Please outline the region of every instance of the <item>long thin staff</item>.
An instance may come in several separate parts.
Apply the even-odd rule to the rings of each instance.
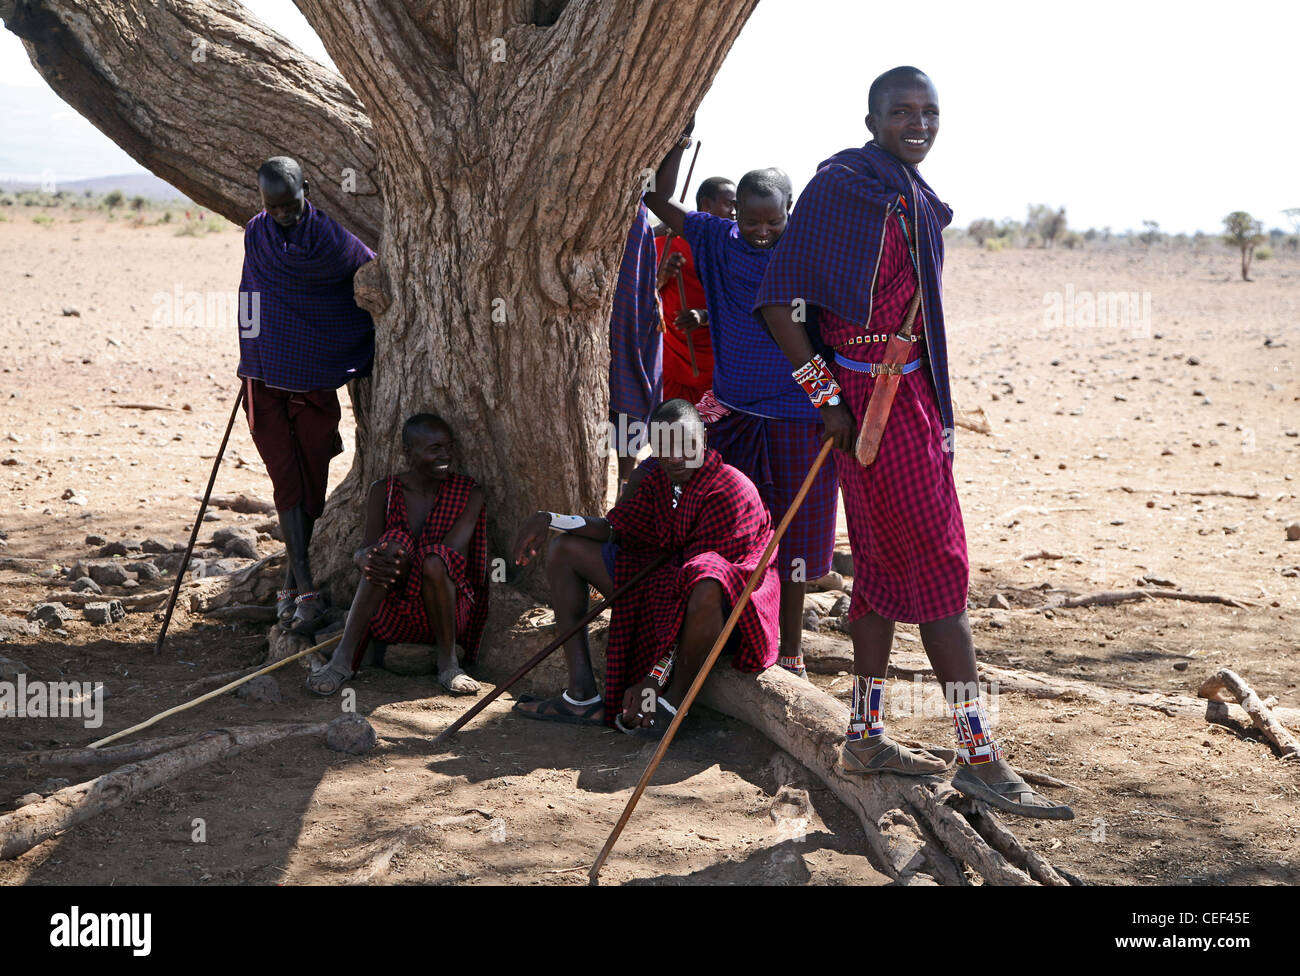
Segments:
[[[459,730],[493,701],[580,630],[653,570],[662,565],[673,553],[665,552],[654,559],[608,597],[597,604],[562,634],[553,640],[526,662],[512,675],[468,710],[442,733],[433,740],[432,746],[436,747]]]
[[[235,680],[214,690],[182,704],[166,710],[138,724],[91,743],[89,748],[97,748],[153,725],[162,719],[186,710],[235,688],[259,676],[281,667],[308,654],[330,648],[339,643],[343,636],[341,633],[320,643]]]
[[[190,538],[182,560],[177,570],[175,581],[166,609],[160,632],[154,651],[155,656],[161,652],[178,595],[215,482],[216,477],[238,412],[243,400],[245,387],[241,382],[221,444],[216,455],[207,486],[193,526]]]
[[[780,541],[810,488],[812,482],[829,454],[833,442],[827,438],[796,495],[740,595],[720,634],[679,706],[676,713],[639,781],[622,814],[589,872],[589,883],[597,884],[601,869],[692,704],[735,627],[756,586],[766,571]]]

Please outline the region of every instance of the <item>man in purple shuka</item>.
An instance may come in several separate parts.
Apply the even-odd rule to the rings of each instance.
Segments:
[[[645,424],[653,410],[659,406],[663,389],[661,315],[657,285],[657,256],[653,233],[645,203],[638,202],[636,215],[629,232],[618,275],[610,321],[609,422],[615,432],[633,430],[633,424]],[[644,444],[638,441],[625,443],[618,437],[610,440],[617,445],[620,493],[637,462],[636,453]]]
[[[330,459],[343,451],[338,429],[341,413],[337,387],[370,374],[374,353],[374,328],[370,315],[355,304],[352,279],[357,269],[374,258],[374,251],[307,200],[308,186],[298,162],[288,157],[273,157],[260,165],[258,179],[264,211],[251,219],[245,228],[245,253],[240,288],[240,376],[246,384],[244,406],[253,440],[270,476],[288,555],[283,589],[278,592],[277,613],[281,624],[296,632],[312,634],[324,608],[313,583],[307,553],[314,523],[323,511]]]

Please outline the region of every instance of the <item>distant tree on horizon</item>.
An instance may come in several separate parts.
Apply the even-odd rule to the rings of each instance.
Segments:
[[[1257,246],[1262,240],[1262,222],[1252,217],[1248,212],[1236,211],[1223,218],[1225,230],[1224,239],[1225,245],[1239,247],[1241,255],[1241,273],[1244,281],[1251,281],[1249,274],[1250,265]]]
[[[103,200],[104,206],[111,212],[118,207],[123,205],[125,198],[121,190],[115,189],[106,194]]]

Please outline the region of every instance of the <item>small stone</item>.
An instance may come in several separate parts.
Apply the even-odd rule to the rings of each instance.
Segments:
[[[88,574],[94,581],[102,586],[118,586],[124,583],[130,577],[125,566],[119,563],[110,561],[92,562],[88,564]]]
[[[82,609],[83,617],[92,623],[99,625],[109,625],[124,619],[125,611],[120,601],[112,600],[113,601],[87,603]]]
[[[1288,541],[1296,541],[1300,540],[1300,521],[1296,521],[1287,526],[1286,531],[1286,537]]]
[[[27,616],[27,620],[36,622],[45,627],[59,627],[65,621],[74,618],[75,614],[60,602],[49,602],[40,604],[33,608]]]
[[[1191,366],[1195,366],[1200,365],[1200,361],[1198,357],[1193,356],[1189,356],[1186,361],[1187,365]]]
[[[218,521],[222,519],[221,513],[210,510],[204,513],[203,520],[204,522]]]
[[[837,617],[847,613],[851,602],[849,596],[843,595],[837,598],[830,611],[830,616]]]
[[[32,792],[23,795],[14,801],[14,808],[16,809],[38,802],[43,799],[40,793]]]
[[[51,777],[44,781],[35,788],[35,791],[43,796],[47,796],[66,788],[71,785],[70,780],[65,778],[57,777]]]
[[[1007,610],[1011,609],[1011,604],[1005,595],[998,593],[994,593],[990,598],[987,605],[991,608]]]
[[[103,558],[110,558],[116,556],[127,556],[129,551],[126,545],[120,541],[116,541],[105,544],[99,551],[98,555]]]
[[[848,577],[853,577],[853,562],[851,552],[836,550],[832,556],[832,567],[834,571],[839,573],[843,576]]]
[[[160,569],[153,563],[149,561],[135,561],[127,564],[127,569],[136,573],[139,581],[152,581],[160,578],[162,574]]]
[[[21,636],[37,636],[40,629],[38,625],[27,621],[12,617],[0,616],[0,637]]]
[[[155,554],[168,553],[172,551],[172,546],[171,544],[150,538],[144,540],[141,544],[142,551],[146,553]]]
[[[1189,662],[1185,661],[1178,661],[1173,664],[1173,669],[1180,672],[1188,670]]]
[[[236,692],[237,697],[255,703],[279,703],[283,700],[278,684],[273,676],[269,674],[264,674],[252,679],[239,687]]]
[[[354,714],[338,717],[328,725],[325,736],[326,744],[330,749],[355,755],[361,755],[373,749],[377,742],[377,736],[372,725],[365,719]]]
[[[81,313],[78,307],[70,305],[66,305],[62,307],[62,315],[65,317],[80,317]]]
[[[815,610],[807,609],[804,614],[803,621],[803,629],[813,631],[819,631],[822,623],[821,617],[817,614]]]
[[[223,549],[224,553],[228,556],[252,559],[259,558],[257,547],[257,534],[255,529],[244,526],[237,526],[218,530],[213,537],[213,545]]]
[[[844,589],[844,578],[839,572],[833,571],[811,583],[811,589],[822,591],[839,590]]]
[[[87,576],[82,576],[70,585],[70,589],[75,592],[90,592],[96,594],[102,594],[102,588],[91,578]]]

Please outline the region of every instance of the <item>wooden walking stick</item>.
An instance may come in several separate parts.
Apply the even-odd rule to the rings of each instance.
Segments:
[[[327,650],[338,643],[344,634],[340,633],[320,643],[235,680],[214,690],[182,704],[166,710],[138,724],[91,743],[88,748],[95,749],[155,724],[163,718],[182,712],[248,682],[254,678],[279,668],[310,653]]]
[[[174,585],[166,609],[160,632],[154,650],[155,657],[161,652],[178,595],[215,482],[216,477],[239,409],[244,397],[245,385],[241,382],[221,444],[217,452],[206,489],[194,523],[189,541],[182,560],[177,570]]]
[[[813,481],[830,452],[833,441],[827,438],[797,493],[736,602],[723,628],[682,701],[619,819],[589,873],[589,883],[598,884],[600,871],[687,713],[727,642],[760,579],[764,575],[780,541],[805,498]]]
[[[662,554],[654,559],[608,597],[598,603],[561,635],[545,646],[502,683],[497,685],[491,693],[477,702],[450,726],[433,740],[432,746],[436,747],[459,730],[497,698],[558,648],[652,571],[662,565],[674,553],[670,551]]]

